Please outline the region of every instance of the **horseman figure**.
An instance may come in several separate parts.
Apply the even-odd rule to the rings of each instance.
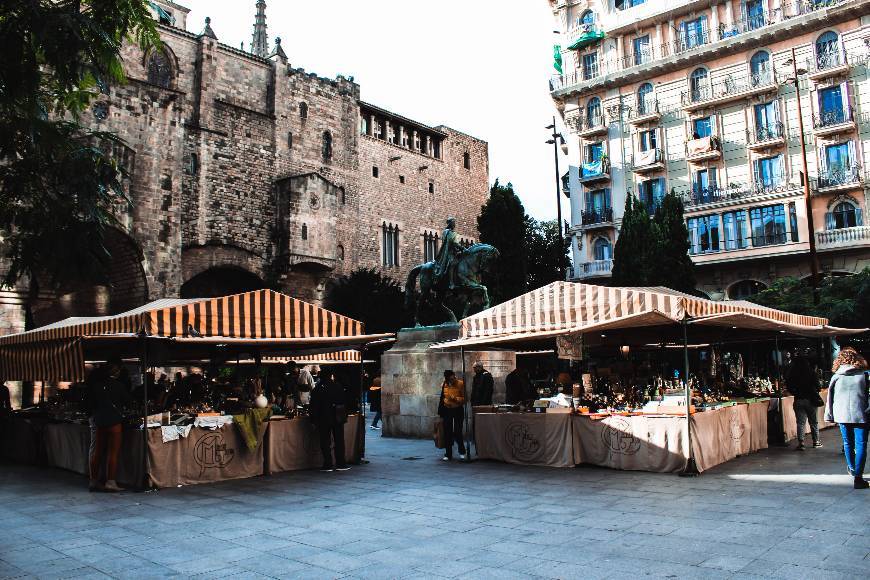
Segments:
[[[454,217],[448,217],[442,237],[442,243],[438,253],[435,258],[435,282],[436,286],[441,287],[447,280],[447,288],[451,290],[455,288],[456,284],[456,265],[463,251],[458,235],[455,230],[456,225],[456,221]]]

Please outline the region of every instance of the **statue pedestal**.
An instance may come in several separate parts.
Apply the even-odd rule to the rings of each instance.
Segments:
[[[394,346],[381,356],[383,435],[394,437],[432,438],[433,421],[436,416],[444,370],[452,368],[461,379],[462,361],[459,349],[449,351],[429,349],[430,345],[458,338],[460,327],[455,324],[399,330]],[[505,391],[504,379],[516,366],[516,356],[513,350],[465,350],[466,377],[466,396],[470,398],[473,377],[472,364],[480,359],[494,378],[494,403],[503,402]]]

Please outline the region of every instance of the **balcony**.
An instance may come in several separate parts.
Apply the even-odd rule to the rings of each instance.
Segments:
[[[579,183],[585,184],[608,180],[610,179],[609,170],[609,162],[605,157],[595,162],[582,163],[580,170]]]
[[[581,225],[587,227],[608,225],[613,223],[613,209],[608,207],[603,209],[595,210],[591,209],[583,210],[581,213]]]
[[[663,169],[664,167],[664,153],[662,149],[656,148],[636,153],[634,159],[634,164],[631,171],[640,174],[644,174]]]
[[[654,98],[647,98],[642,100],[638,99],[636,102],[636,106],[629,111],[628,119],[629,125],[639,125],[652,122],[657,122],[661,117],[658,100]]]
[[[862,185],[863,179],[860,166],[854,165],[850,167],[839,167],[823,168],[818,178],[817,194],[823,194],[836,193],[858,188]]]
[[[849,249],[858,246],[866,246],[870,245],[870,226],[858,226],[849,228],[835,229],[816,232],[816,245],[819,250],[842,249]]]
[[[608,132],[608,128],[605,122],[604,114],[600,114],[590,116],[578,117],[577,122],[577,129],[578,135],[582,138],[588,138],[606,134]]]
[[[612,271],[613,263],[611,259],[606,259],[604,260],[598,260],[576,264],[574,269],[576,279],[586,279],[602,277],[609,277]]]
[[[582,24],[570,30],[567,35],[568,39],[567,50],[576,50],[584,48],[601,40],[605,37],[604,31],[598,26],[594,24]]]
[[[718,40],[724,40],[738,36],[742,34],[763,28],[776,22],[778,16],[776,13],[764,12],[760,14],[756,14],[740,20],[729,26],[723,23],[719,25],[718,36]]]
[[[753,151],[778,147],[782,147],[785,143],[785,131],[784,126],[780,121],[763,126],[756,127],[752,130],[747,129],[747,147]]]
[[[840,48],[826,53],[820,54],[814,58],[807,59],[807,65],[808,77],[815,81],[823,80],[848,73],[850,68],[848,60]]]
[[[708,160],[717,159],[721,156],[721,144],[718,137],[712,136],[689,140],[686,144],[686,160],[690,162],[696,162]]]
[[[856,125],[854,119],[852,107],[846,108],[836,108],[813,115],[813,131],[816,136],[825,136],[854,130]]]
[[[759,180],[748,186],[741,184],[734,184],[729,187],[710,187],[706,188],[694,187],[691,192],[684,193],[682,197],[687,211],[713,204],[729,204],[743,202],[757,196],[773,196],[791,194],[800,188],[799,184],[790,182],[784,174],[772,177],[774,178],[767,182]]]
[[[736,78],[732,75],[728,75],[709,86],[682,93],[682,108],[687,111],[691,111],[742,99],[756,95],[778,90],[779,83],[773,71],[763,71],[741,78]]]

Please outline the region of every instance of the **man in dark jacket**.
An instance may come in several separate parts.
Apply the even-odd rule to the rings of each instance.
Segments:
[[[490,372],[486,370],[482,361],[476,361],[473,366],[473,370],[474,374],[472,386],[471,401],[472,406],[492,405],[494,381]]]
[[[524,369],[517,368],[506,376],[506,402],[509,404],[517,404],[521,402],[530,400],[535,398],[534,390],[528,377],[528,372]]]
[[[347,421],[347,409],[344,389],[335,382],[333,372],[324,369],[321,373],[321,382],[311,391],[310,408],[310,416],[315,426],[319,431],[321,450],[323,454],[323,466],[321,470],[326,472],[339,471],[345,471],[351,468],[346,463],[344,433],[344,428]],[[333,463],[333,456],[332,449],[334,443],[335,463]]]

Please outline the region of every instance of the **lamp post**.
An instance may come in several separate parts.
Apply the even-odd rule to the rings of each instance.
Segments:
[[[552,144],[554,149],[555,172],[556,182],[556,196],[557,222],[559,245],[559,262],[558,267],[561,280],[565,280],[564,261],[563,253],[564,243],[561,204],[561,175],[560,177],[558,154],[560,145],[564,147],[566,144],[563,135],[556,131],[555,117],[554,115],[552,123],[545,128],[552,131],[551,138],[545,142],[548,144]]]
[[[809,232],[809,250],[811,274],[811,285],[814,305],[819,305],[819,293],[818,289],[819,277],[819,265],[816,244],[815,231],[808,171],[808,163],[804,135],[804,126],[803,122],[799,75],[806,74],[806,70],[798,69],[794,46],[791,51],[791,59],[785,61],[784,65],[792,67],[792,80],[796,93],[798,126],[801,149],[805,209],[807,216],[807,225]]]

